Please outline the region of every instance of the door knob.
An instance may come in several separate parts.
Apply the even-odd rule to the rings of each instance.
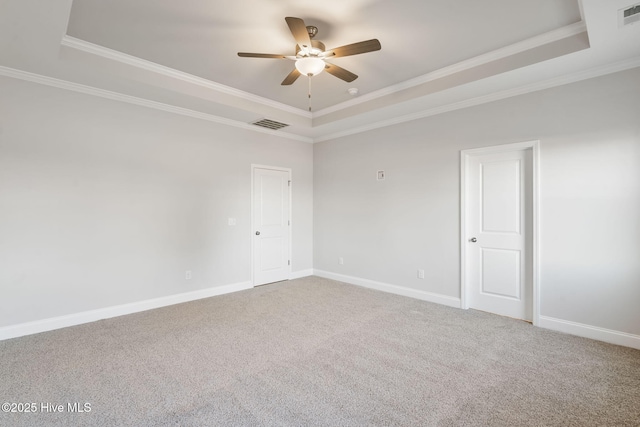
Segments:
[[[474,243],[477,242],[477,238],[473,237],[470,239],[470,242]]]
[[[255,235],[256,233],[256,235],[260,235],[260,231],[256,231]]]

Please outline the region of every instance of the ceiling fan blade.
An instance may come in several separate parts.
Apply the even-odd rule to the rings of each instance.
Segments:
[[[354,55],[380,50],[381,46],[380,42],[376,39],[369,40],[343,46],[328,50],[321,56],[330,57],[341,57]]]
[[[295,67],[292,72],[282,81],[281,85],[290,85],[296,81],[296,80],[301,74]]]
[[[283,59],[288,58],[284,55],[274,54],[253,53],[242,52],[238,52],[238,56],[243,57],[264,58],[274,58]]]
[[[334,64],[327,63],[325,69],[326,71],[334,76],[339,78],[347,82],[351,82],[358,78],[358,76],[345,69]]]
[[[291,17],[286,17],[285,19],[293,36],[300,48],[305,50],[311,48],[311,40],[307,31],[306,26],[303,20],[299,18]]]

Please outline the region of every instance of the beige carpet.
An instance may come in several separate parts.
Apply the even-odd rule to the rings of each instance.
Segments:
[[[531,327],[527,323],[474,311],[464,311],[312,277],[74,327],[0,342],[0,401],[37,404],[37,413],[0,413],[1,426],[78,426],[83,425],[228,426],[358,426],[368,425],[393,426],[640,426],[640,351]],[[69,403],[88,404],[91,412],[69,412]],[[56,405],[63,405],[63,412],[45,412]]]

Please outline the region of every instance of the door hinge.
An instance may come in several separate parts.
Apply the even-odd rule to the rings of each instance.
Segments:
[[[290,227],[290,220],[288,220],[288,224]]]
[[[291,180],[288,181],[288,185],[290,188],[291,184]]]
[[[290,263],[290,260],[288,260],[288,265],[292,265]]]

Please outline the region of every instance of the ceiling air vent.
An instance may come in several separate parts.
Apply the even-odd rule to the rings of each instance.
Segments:
[[[623,9],[619,10],[619,25],[620,27],[635,23],[640,21],[640,4],[639,4]]]
[[[268,119],[264,119],[251,123],[254,125],[274,130],[278,130],[285,127],[290,126],[287,124],[275,121]]]

